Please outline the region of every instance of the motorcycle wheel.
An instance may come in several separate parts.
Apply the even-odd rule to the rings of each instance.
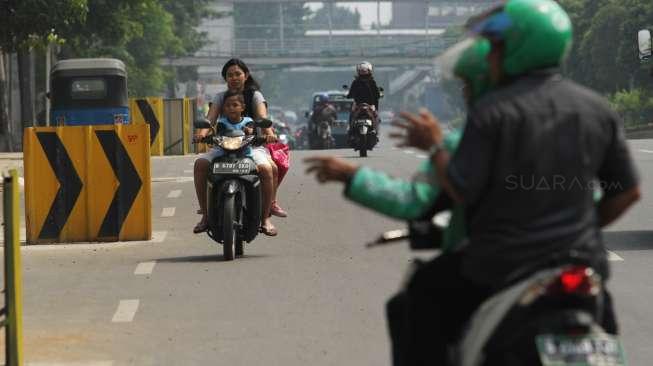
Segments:
[[[237,255],[239,245],[242,253],[242,239],[239,239],[237,228],[240,221],[241,206],[236,205],[236,196],[230,196],[225,198],[223,209],[223,254],[224,260],[229,261],[233,260],[236,253]]]
[[[364,135],[360,135],[359,138],[359,148],[360,146],[359,152],[359,156],[362,157],[367,157],[367,136],[366,134]]]
[[[242,196],[239,194],[235,196],[235,205],[237,216],[235,222],[238,226],[238,228],[242,228],[242,217],[243,219],[242,210]],[[242,236],[237,234],[236,236],[235,249],[235,255],[240,256],[244,255],[243,239]]]

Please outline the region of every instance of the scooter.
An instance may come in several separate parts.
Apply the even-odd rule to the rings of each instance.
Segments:
[[[227,261],[233,260],[235,256],[242,256],[244,252],[244,242],[250,243],[256,238],[261,224],[262,214],[262,201],[260,181],[254,161],[246,155],[246,151],[249,146],[259,139],[253,135],[246,136],[243,131],[235,130],[224,136],[210,135],[204,138],[202,142],[220,147],[225,151],[224,155],[215,159],[210,163],[207,178],[207,200],[208,236],[216,242],[222,244],[223,257]],[[202,129],[212,128],[206,120],[195,121],[195,127]],[[256,127],[265,128],[272,126],[271,121],[256,122]]]
[[[535,269],[524,269],[523,273],[529,273],[486,300],[473,314],[464,328],[458,342],[449,346],[449,366],[491,366],[495,365],[510,366],[527,365],[556,366],[596,366],[603,365],[626,366],[623,348],[618,337],[607,333],[601,326],[604,314],[612,312],[613,308],[606,308],[605,300],[607,293],[600,275],[579,256],[569,255],[566,263]],[[366,246],[373,247],[410,240],[413,249],[434,249],[447,225],[448,218],[445,212],[433,217],[430,227],[425,228],[424,222],[411,222],[410,228],[388,231]],[[425,245],[426,239],[435,245],[431,246]]]

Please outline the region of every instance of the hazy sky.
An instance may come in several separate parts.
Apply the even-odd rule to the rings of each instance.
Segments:
[[[361,23],[364,28],[368,28],[371,24],[376,22],[377,16],[377,3],[367,2],[339,2],[335,5],[349,8],[353,10],[356,9],[361,13]],[[381,15],[381,23],[384,24],[388,23],[391,19],[391,3],[382,1],[380,5]],[[310,2],[306,4],[313,10],[321,8],[322,6],[321,2]]]

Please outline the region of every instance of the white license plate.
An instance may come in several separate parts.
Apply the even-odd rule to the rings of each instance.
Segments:
[[[557,335],[549,335],[540,335],[536,337],[536,343],[541,362],[543,366],[626,366],[622,345],[616,337],[605,334],[593,334],[577,336]]]
[[[249,162],[234,162],[236,163],[228,162],[218,162],[213,165],[213,173],[216,174],[242,175],[250,173],[251,169]]]

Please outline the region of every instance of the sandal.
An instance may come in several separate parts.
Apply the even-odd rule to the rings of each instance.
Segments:
[[[203,222],[201,221],[194,227],[193,232],[193,233],[197,234],[198,233],[204,232],[208,230],[208,224],[207,222]]]
[[[261,226],[258,231],[268,236],[277,236],[278,232],[276,228],[268,229],[263,226]]]

